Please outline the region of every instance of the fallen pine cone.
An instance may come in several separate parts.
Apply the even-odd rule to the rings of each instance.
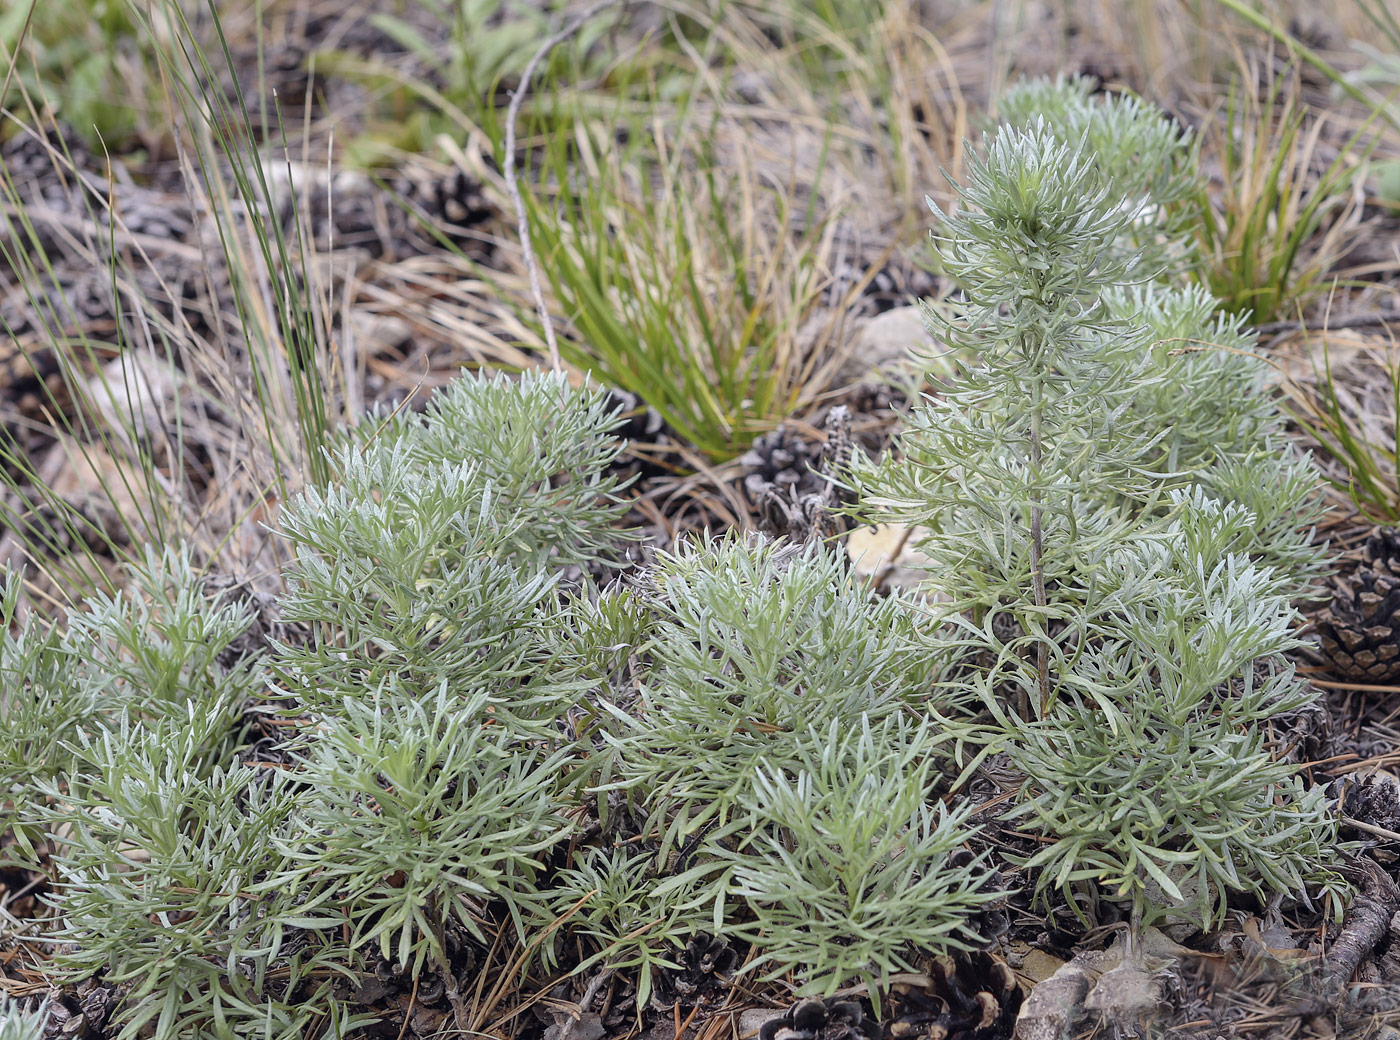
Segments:
[[[1388,684],[1400,678],[1400,531],[1383,527],[1365,542],[1361,563],[1351,576],[1336,581],[1332,603],[1317,616],[1316,623],[1322,650],[1338,678],[1366,684]]]
[[[880,1040],[882,1033],[879,1024],[865,1016],[864,1010],[858,1002],[829,999],[806,998],[797,1002],[783,1014],[764,1023],[759,1032],[759,1040]]]

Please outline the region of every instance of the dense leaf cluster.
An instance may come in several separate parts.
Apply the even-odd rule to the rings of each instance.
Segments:
[[[1139,103],[1113,98],[1095,107],[1080,84],[1021,87],[1006,107],[1026,120],[994,132],[936,233],[940,256],[963,290],[957,304],[929,312],[931,326],[952,348],[974,359],[964,379],[918,406],[897,454],[859,473],[862,519],[919,525],[936,609],[925,640],[931,654],[959,659],[942,684],[949,696],[975,696],[1002,726],[1001,743],[1029,782],[1012,816],[1029,818],[1048,840],[1027,862],[1043,899],[1056,890],[1077,909],[1099,896],[1124,902],[1141,923],[1176,915],[1206,928],[1222,920],[1230,891],[1300,895],[1307,880],[1333,884],[1335,828],[1319,791],[1307,792],[1265,745],[1262,726],[1276,713],[1299,708],[1314,696],[1280,655],[1294,645],[1292,599],[1304,591],[1321,557],[1306,528],[1317,512],[1316,480],[1306,459],[1293,457],[1238,321],[1214,317],[1214,302],[1199,289],[1177,288],[1186,251],[1155,218],[1155,200],[1189,192],[1189,144],[1172,124]]]
[[[374,962],[439,974],[456,1002],[455,964],[504,941],[523,967],[635,970],[642,1001],[688,937],[703,931],[759,948],[756,965],[824,989],[913,967],[916,955],[976,944],[968,914],[998,896],[984,864],[949,858],[968,838],[965,816],[928,801],[953,732],[920,720],[938,669],[916,639],[913,602],[871,599],[829,549],[722,541],[685,547],[627,586],[561,585],[565,571],[606,566],[624,499],[607,468],[619,450],[603,400],[552,377],[462,378],[422,416],[371,420],[330,456],[337,481],[289,503],[282,528],[295,553],[281,618],[307,635],[240,659],[229,651],[253,619],[248,609],[198,577],[180,553],[152,554],[120,595],[91,600],[61,635],[34,622],[15,625],[0,645],[12,713],[2,761],[17,860],[31,862],[45,836],[52,850],[56,979],[103,978],[123,988],[116,1020],[124,1035],[299,1037],[317,1021],[343,1033],[358,1023],[345,996]],[[282,734],[269,761],[248,747],[253,725]],[[16,583],[6,584],[6,619],[13,621]]]

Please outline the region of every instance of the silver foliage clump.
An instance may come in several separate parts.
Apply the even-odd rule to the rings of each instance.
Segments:
[[[1131,95],[1117,94],[1094,98],[1092,81],[1084,77],[1030,79],[1011,86],[998,99],[997,107],[1001,124],[1019,129],[1038,124],[1064,142],[1080,143],[1091,153],[1113,199],[1128,218],[1110,247],[1137,258],[1154,279],[1170,280],[1172,273],[1195,258],[1188,233],[1192,214],[1181,204],[1194,197],[1206,183],[1196,159],[1198,144],[1189,132],[1151,104]]]
[[[25,1014],[12,1005],[9,997],[0,997],[0,1040],[43,1040],[43,1018],[41,1014]]]
[[[557,575],[606,553],[624,503],[606,467],[620,449],[604,399],[545,376],[516,381],[463,378],[421,417],[376,419],[350,436],[331,460],[339,482],[311,489],[286,509],[284,531],[296,552],[282,618],[306,626],[307,641],[229,657],[226,652],[254,619],[248,605],[212,590],[181,553],[151,554],[124,593],[94,598],[70,614],[66,633],[32,623],[2,636],[0,662],[16,726],[0,746],[6,793],[27,791],[10,816],[23,860],[46,835],[51,845],[59,951],[48,966],[59,982],[101,976],[121,989],[112,1024],[122,1037],[247,1035],[292,1040],[319,1026],[344,1034],[362,1024],[335,986],[357,982],[371,953],[420,972],[448,968],[450,951],[480,935],[483,906],[493,902],[521,932],[538,904],[541,857],[572,831],[577,785],[586,769],[562,718],[586,684],[585,661]],[[245,762],[247,730],[256,714],[286,714],[278,769]],[[14,581],[0,598],[5,622],[14,620]]]
[[[1307,530],[1318,510],[1316,482],[1307,460],[1292,456],[1239,322],[1216,318],[1208,295],[1171,285],[1182,252],[1138,192],[1173,191],[1187,141],[1147,106],[1115,99],[1095,108],[1082,85],[1041,83],[1013,95],[1009,107],[1026,118],[993,132],[934,236],[945,269],[964,290],[957,304],[927,311],[930,326],[952,349],[975,358],[962,380],[916,407],[897,454],[857,467],[862,520],[920,525],[936,624],[925,626],[930,651],[955,659],[939,680],[948,697],[974,696],[1003,729],[1000,744],[1027,778],[1026,799],[1012,815],[1029,818],[1050,839],[1029,861],[1041,898],[1058,889],[1075,908],[1078,888],[1123,903],[1143,925],[1173,915],[1206,928],[1222,921],[1230,891],[1305,897],[1309,883],[1337,891],[1335,829],[1319,791],[1310,791],[1265,748],[1262,724],[1314,697],[1281,654],[1295,645],[1291,600],[1307,588],[1321,557]]]
[[[626,501],[608,467],[619,451],[607,400],[547,375],[512,380],[463,377],[421,416],[377,417],[346,435],[327,461],[335,478],[288,504],[281,528],[294,554],[276,629],[260,642],[230,654],[254,618],[254,605],[200,576],[183,553],[150,554],[122,594],[95,598],[71,612],[67,630],[19,624],[0,639],[12,737],[0,746],[14,844],[6,860],[33,867],[46,840],[54,875],[51,977],[58,983],[101,977],[114,991],[110,1028],[122,1038],[244,1035],[289,1040],[321,1027],[346,1035],[367,1020],[352,998],[368,970],[385,963],[442,987],[459,1028],[471,1018],[460,965],[500,943],[518,964],[632,975],[644,1003],[661,971],[676,971],[691,936],[758,947],[750,970],[790,976],[813,993],[918,967],[920,957],[978,944],[976,912],[1002,895],[996,871],[967,853],[967,811],[943,811],[935,794],[945,763],[977,755],[973,728],[952,719],[967,704],[939,697],[945,720],[926,722],[939,664],[918,639],[918,600],[872,597],[826,546],[722,540],[681,547],[633,582],[562,584],[561,574],[606,569]],[[15,621],[14,582],[0,596],[4,621]]]
[[[747,970],[794,977],[803,992],[829,994],[856,977],[874,982],[894,972],[916,970],[920,955],[969,948],[980,941],[969,919],[981,906],[1002,896],[985,862],[962,862],[951,855],[973,835],[965,811],[943,812],[933,791],[972,729],[944,718],[939,724],[915,721],[938,703],[950,717],[957,704],[938,700],[933,683],[941,661],[929,655],[917,636],[918,602],[897,597],[874,599],[826,546],[728,539],[690,545],[662,556],[642,589],[625,593],[630,645],[640,651],[632,699],[607,703],[606,762],[599,792],[620,795],[639,818],[640,833],[661,835],[651,868],[657,876],[642,907],[672,924],[753,942],[759,953]],[[618,887],[601,880],[623,869],[614,859],[579,877],[554,907],[559,914],[588,882],[607,896]],[[649,953],[623,938],[617,957],[658,959],[669,944],[648,936]],[[615,602],[597,606],[600,622],[619,632]],[[631,918],[613,912],[601,924],[616,935]],[[624,865],[635,875],[641,859]]]

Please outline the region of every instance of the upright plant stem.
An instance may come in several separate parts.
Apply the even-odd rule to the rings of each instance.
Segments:
[[[1030,511],[1031,555],[1034,601],[1043,621],[1043,611],[1047,604],[1042,558],[1043,546],[1042,521],[1042,504],[1040,496],[1039,479],[1041,460],[1041,385],[1037,378],[1030,419],[1031,423],[1030,436],[1032,486]],[[1050,687],[1048,673],[1048,648],[1043,635],[1036,644],[1038,682],[1040,694],[1040,715],[1044,716],[1048,709],[1050,698]],[[1029,715],[1027,699],[1022,693],[1020,706],[1023,716]]]

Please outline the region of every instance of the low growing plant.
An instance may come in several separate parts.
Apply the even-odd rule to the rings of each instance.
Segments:
[[[1008,88],[998,97],[997,108],[1000,124],[1023,128],[1038,123],[1068,145],[1083,141],[1108,189],[1132,217],[1118,232],[1118,248],[1136,259],[1140,269],[1155,278],[1169,274],[1190,261],[1191,245],[1186,235],[1194,215],[1181,213],[1181,205],[1196,197],[1204,185],[1199,166],[1199,140],[1148,103],[1126,93],[1094,98],[1094,81],[1084,77],[1026,80]]]
[[[1369,123],[1351,135],[1336,157],[1325,165],[1316,157],[1326,117],[1309,118],[1300,98],[1296,73],[1261,90],[1259,69],[1247,65],[1241,69],[1242,85],[1231,88],[1222,114],[1209,123],[1204,140],[1209,153],[1219,164],[1220,191],[1213,196],[1204,184],[1182,207],[1195,233],[1201,260],[1199,277],[1227,313],[1242,315],[1256,324],[1295,318],[1300,307],[1325,290],[1328,267],[1345,250],[1349,216],[1360,203],[1352,194],[1354,147]],[[1383,109],[1372,111],[1372,121]]]
[[[140,19],[126,0],[82,0],[57,6],[38,0],[9,4],[0,15],[0,53],[6,73],[0,79],[10,89],[3,100],[12,103],[21,92],[44,98],[53,115],[70,126],[92,147],[118,146],[135,132],[153,129],[148,120],[154,109],[154,73],[141,47]]]
[[[20,865],[33,869],[43,840],[53,872],[50,976],[63,983],[98,975],[118,988],[113,1023],[120,1037],[288,1037],[364,1023],[346,996],[378,961],[441,977],[459,1029],[481,1012],[456,982],[461,960],[500,946],[517,967],[632,972],[644,994],[684,940],[701,932],[756,946],[763,970],[825,993],[857,977],[872,981],[980,939],[968,916],[1001,894],[988,866],[953,853],[971,837],[965,812],[940,808],[932,790],[966,727],[915,721],[913,707],[928,705],[935,665],[917,639],[909,602],[869,597],[827,548],[714,542],[679,550],[629,586],[560,588],[562,567],[605,567],[623,500],[607,468],[619,450],[605,400],[550,376],[518,380],[463,378],[421,415],[378,417],[342,438],[326,465],[344,483],[310,489],[287,507],[285,529],[295,557],[280,623],[297,637],[259,649],[242,639],[252,615],[198,579],[182,555],[154,556],[127,592],[76,609],[63,638],[31,624],[0,644],[5,675],[27,669],[22,695],[39,705],[74,703],[66,732],[46,742],[28,710],[23,749],[5,749],[5,763],[22,763],[24,749],[45,759],[6,776]],[[281,734],[250,749],[249,726]]]
[[[639,1005],[646,1003],[654,989],[658,971],[677,968],[676,952],[686,938],[698,933],[708,921],[707,908],[697,904],[693,884],[667,884],[666,871],[657,868],[656,856],[649,848],[636,851],[616,845],[610,850],[594,846],[581,851],[572,865],[559,871],[549,891],[546,913],[538,920],[539,934],[547,939],[552,925],[563,920],[571,940],[590,943],[597,951],[576,963],[574,974],[596,967],[600,972],[636,972]],[[561,942],[541,942],[541,962],[553,969],[562,957]]]
[[[611,468],[621,449],[606,399],[553,376],[462,378],[418,414],[378,414],[333,438],[312,472],[324,475],[285,507],[281,530],[290,554],[280,642],[248,645],[252,610],[204,583],[185,552],[150,553],[123,592],[89,598],[60,631],[18,618],[14,579],[0,593],[0,669],[13,728],[0,748],[15,865],[52,869],[49,974],[60,983],[99,975],[118,986],[118,1035],[293,1037],[363,1024],[346,995],[380,961],[441,978],[457,1029],[482,1032],[489,1014],[457,982],[467,958],[498,972],[489,1006],[531,970],[634,974],[643,1001],[691,935],[748,945],[750,970],[826,996],[859,979],[875,1001],[893,974],[980,943],[976,914],[1002,893],[989,863],[962,851],[977,835],[949,777],[1000,750],[1025,779],[1010,816],[1039,828],[1040,845],[1022,859],[1041,900],[1122,902],[1138,927],[1169,919],[1218,925],[1233,893],[1300,896],[1311,885],[1338,896],[1335,829],[1320,795],[1268,754],[1264,723],[1311,697],[1281,655],[1294,646],[1292,602],[1316,570],[1319,553],[1305,530],[1317,495],[1305,461],[1291,459],[1237,318],[1217,318],[1203,291],[1175,287],[1184,255],[1142,184],[1123,189],[1136,150],[1100,154],[1088,123],[1069,140],[1041,119],[995,133],[938,234],[944,269],[962,283],[962,301],[930,316],[941,338],[981,363],[913,413],[900,452],[853,468],[862,519],[912,522],[928,530],[929,584],[920,596],[873,597],[828,546],[707,540],[663,553],[639,575],[608,581],[628,500]],[[1145,107],[1122,107],[1122,141],[1186,144]]]
[[[1044,831],[1045,846],[1026,860],[1042,901],[1056,889],[1075,906],[1079,889],[1126,904],[1138,926],[1176,914],[1204,929],[1222,921],[1231,890],[1302,896],[1305,883],[1335,885],[1335,828],[1319,792],[1306,792],[1264,746],[1263,722],[1312,698],[1280,654],[1294,645],[1291,602],[1317,570],[1319,551],[1302,526],[1316,513],[1316,478],[1288,455],[1275,409],[1248,390],[1258,379],[1257,365],[1239,351],[1239,326],[1214,319],[1205,296],[1165,284],[1181,278],[1182,246],[1130,249],[1152,199],[1116,190],[1131,153],[1100,154],[1090,131],[1065,139],[1046,120],[994,132],[935,236],[945,269],[961,284],[964,299],[946,312],[928,311],[936,335],[981,360],[960,383],[915,409],[898,454],[858,469],[862,519],[913,523],[925,529],[933,623],[923,628],[932,654],[953,657],[937,688],[947,696],[973,695],[1003,728],[1002,745],[1028,779],[1014,817],[1030,816]],[[1215,380],[1200,403],[1183,398],[1182,388]],[[1085,102],[1072,88],[1061,87],[1071,108]],[[1138,107],[1129,122],[1161,119]],[[1113,140],[1156,140],[1142,132]]]
[[[26,1014],[13,1007],[8,997],[0,998],[0,1040],[42,1040],[43,1034],[44,1016],[42,1008],[38,1013]]]
[[[613,825],[647,838],[650,855],[628,859],[632,883],[616,877],[617,860],[601,854],[555,898],[554,913],[564,913],[591,877],[604,901],[579,907],[576,922],[613,937],[608,963],[643,963],[643,980],[677,937],[704,932],[752,943],[760,954],[747,969],[797,979],[803,992],[829,993],[854,978],[876,981],[913,965],[917,955],[967,948],[978,939],[967,915],[1002,894],[983,864],[949,858],[972,835],[964,814],[938,808],[930,794],[969,728],[913,723],[913,711],[933,704],[932,678],[938,667],[915,639],[910,604],[897,595],[880,601],[852,581],[841,560],[822,545],[747,544],[732,538],[663,554],[640,588],[599,601],[595,642],[624,633],[641,658],[629,679],[635,695],[608,699],[599,736],[608,749],[598,796],[625,796],[609,815],[636,814]],[[636,900],[668,931],[643,926]],[[646,931],[619,932],[623,921],[635,921]]]
[[[774,543],[755,549],[733,540],[663,556],[649,580],[650,589],[642,604],[647,662],[634,699],[609,708],[615,724],[604,736],[612,750],[610,788],[630,792],[664,836],[663,847],[675,847],[705,828],[730,824],[761,760],[773,767],[797,767],[808,741],[824,739],[829,724],[844,728],[902,713],[928,696],[938,663],[917,648],[909,606],[896,597],[874,603],[850,582],[837,556],[816,546],[801,550]]]
[[[252,660],[220,661],[252,620],[246,608],[205,590],[185,557],[151,552],[124,592],[95,598],[73,613],[62,636],[32,618],[0,641],[0,670],[14,677],[22,666],[38,665],[4,691],[16,730],[7,729],[4,750],[5,821],[18,839],[10,865],[35,869],[35,849],[43,839],[50,849],[57,920],[43,938],[58,947],[44,968],[60,983],[98,974],[126,991],[112,1023],[128,1038],[153,1025],[157,1035],[212,1036],[236,1027],[267,1037],[298,1037],[321,1014],[347,1025],[350,1020],[329,1003],[331,962],[292,954],[294,934],[337,927],[338,915],[315,919],[288,891],[267,899],[251,891],[258,881],[288,865],[273,841],[289,824],[297,792],[279,781],[265,786],[259,769],[234,761],[245,734],[244,708],[265,678]],[[46,735],[55,707],[69,720]],[[4,588],[5,603],[13,603],[17,581],[11,575]],[[16,764],[16,750],[37,756]]]
[[[6,794],[18,835],[47,835],[57,880],[52,900],[60,921],[52,938],[73,948],[48,962],[58,980],[97,974],[125,987],[115,1021],[124,1036],[304,1035],[316,1019],[342,1031],[358,1022],[332,990],[336,978],[355,981],[369,948],[414,968],[446,966],[449,947],[477,934],[483,905],[494,900],[518,922],[539,900],[540,855],[573,829],[564,815],[581,763],[557,720],[581,688],[551,567],[604,552],[621,503],[604,468],[621,447],[606,434],[614,420],[602,400],[580,395],[558,378],[517,383],[463,380],[422,416],[378,420],[328,460],[346,484],[310,492],[288,508],[286,530],[297,555],[284,620],[305,622],[311,637],[267,656],[232,647],[253,618],[205,590],[185,558],[156,555],[126,593],[90,600],[58,638],[35,622],[0,643],[0,667],[27,677],[17,691],[21,741],[4,747]],[[284,771],[238,762],[250,708],[285,712]],[[73,721],[54,740],[39,731],[39,710],[68,703]],[[486,462],[466,460],[476,448],[490,445]],[[37,837],[20,842],[31,866]]]
[[[672,112],[653,96],[642,117],[615,112],[605,121],[577,116],[574,134],[553,136],[544,151],[540,181],[524,199],[542,276],[572,332],[559,342],[566,361],[612,385],[638,394],[681,437],[714,461],[740,455],[757,435],[797,411],[819,391],[822,338],[806,327],[819,317],[827,286],[823,265],[833,252],[838,213],[819,210],[816,196],[828,156],[823,150],[806,199],[789,184],[777,183],[742,154],[727,170],[716,156],[718,146],[699,88]],[[709,74],[696,72],[697,85]]]
[[[714,855],[732,876],[732,893],[749,907],[753,921],[729,927],[730,932],[754,942],[760,953],[751,967],[766,969],[768,979],[797,974],[806,981],[806,990],[828,996],[851,977],[863,979],[878,1007],[882,981],[900,971],[918,971],[917,958],[930,951],[971,950],[986,942],[969,919],[976,911],[1005,894],[988,886],[988,870],[979,859],[959,863],[952,855],[968,841],[971,803],[951,811],[928,796],[938,778],[933,751],[941,741],[929,725],[894,716],[874,724],[864,714],[857,725],[843,731],[840,722],[806,732],[792,767],[759,762],[753,784],[739,799],[745,814],[746,835]]]
[[[289,868],[277,840],[289,841],[296,790],[278,781],[265,788],[255,765],[217,765],[204,777],[189,767],[207,760],[208,748],[190,736],[177,718],[144,727],[126,723],[82,746],[83,764],[36,788],[52,800],[39,817],[54,836],[55,906],[62,911],[59,926],[47,938],[64,945],[44,967],[57,982],[76,981],[96,975],[124,990],[112,1022],[121,1036],[208,1037],[237,1033],[292,1040],[326,1015],[342,1030],[365,1020],[348,1015],[331,997],[335,976],[353,978],[335,943],[310,941],[309,936],[334,932],[343,920],[339,912],[284,889],[265,895],[254,890],[258,883]],[[192,706],[186,724],[197,732],[208,719]]]
[[[252,620],[245,606],[205,594],[188,559],[148,548],[143,565],[132,573],[129,587],[116,595],[97,594],[69,618],[66,632],[30,616],[22,621],[15,615],[21,583],[11,571],[0,586],[0,620],[6,624],[0,639],[0,702],[6,714],[6,738],[0,745],[0,829],[17,821],[25,809],[23,792],[36,783],[51,784],[64,772],[92,768],[110,752],[111,734],[120,728],[174,722],[184,738],[194,739],[202,750],[181,764],[197,781],[205,778],[234,749],[241,735],[242,706],[260,680],[247,663],[224,668],[218,658]]]

